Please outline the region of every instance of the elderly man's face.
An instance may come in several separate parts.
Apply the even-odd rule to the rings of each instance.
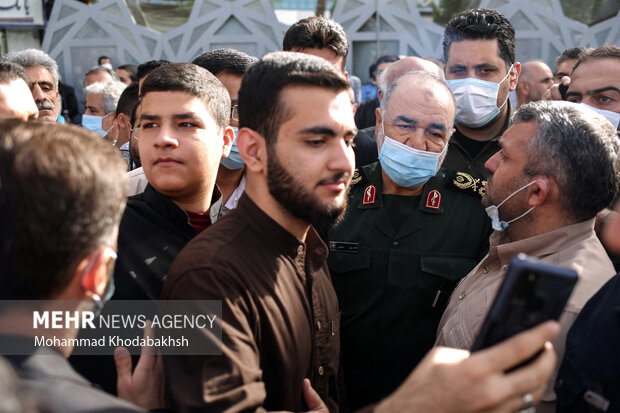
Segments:
[[[48,122],[56,122],[58,117],[58,92],[56,84],[50,72],[43,66],[26,67],[25,70],[31,82],[30,87],[31,94],[39,110],[38,120]]]
[[[20,78],[8,82],[10,83],[0,84],[0,118],[16,118],[24,121],[37,119],[39,112],[26,82]]]
[[[427,82],[422,79],[409,77],[402,79],[393,92],[384,114],[377,110],[376,134],[378,143],[382,146],[385,136],[415,149],[420,150],[439,153],[443,151],[448,142],[453,127],[455,107],[448,89],[434,82]],[[380,132],[383,125],[383,133]]]

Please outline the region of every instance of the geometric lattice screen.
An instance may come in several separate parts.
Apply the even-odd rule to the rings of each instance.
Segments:
[[[375,0],[339,0],[334,10],[333,18],[343,25],[352,44],[348,65],[357,69],[368,67],[376,59],[377,55],[388,54],[413,55],[424,57],[442,58],[441,38],[443,33],[443,27],[422,18],[414,1],[404,0],[381,0],[379,4],[379,15],[377,19]],[[480,0],[479,7],[492,8],[502,12],[515,26],[517,42],[517,60],[522,62],[533,59],[543,59],[553,68],[555,59],[563,50],[570,47],[585,46],[594,47],[606,44],[620,45],[620,14],[590,27],[565,16],[559,0]],[[377,36],[380,42],[377,48]]]
[[[173,61],[190,61],[204,51],[220,47],[233,47],[258,57],[268,52],[279,50],[286,27],[277,21],[270,0],[195,0],[187,22],[165,33],[159,33],[137,24],[125,0],[103,0],[90,6],[73,0],[56,0],[47,26],[42,48],[58,62],[60,71],[67,83],[74,85],[80,94],[83,74],[96,63],[97,56],[104,54],[111,56],[115,64],[136,63],[161,58]],[[412,0],[380,0],[378,17],[375,0],[338,0],[332,17],[342,24],[352,44],[347,64],[350,71],[363,77],[369,64],[376,59],[377,54],[395,54],[442,58],[441,41],[443,27],[424,19]],[[480,0],[480,7],[495,8],[507,16],[516,28],[517,46],[517,58],[520,62],[540,57],[553,67],[554,58],[565,48],[579,46],[598,46],[604,44],[620,44],[620,12],[614,17],[589,27],[565,16],[559,0]]]
[[[104,54],[110,56],[116,65],[131,63],[135,64],[154,59],[164,59],[176,62],[191,61],[202,52],[221,47],[233,47],[255,56],[279,49],[286,27],[277,21],[269,0],[195,0],[187,22],[165,33],[159,33],[136,23],[125,0],[105,0],[89,5],[72,0],[57,0],[50,16],[42,46],[43,50],[57,61],[64,80],[75,87],[79,98],[82,94],[82,81],[84,73],[96,64],[97,57]]]

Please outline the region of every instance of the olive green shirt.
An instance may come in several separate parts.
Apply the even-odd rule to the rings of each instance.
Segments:
[[[410,197],[382,194],[382,172],[380,163],[376,162],[359,169],[354,176],[348,209],[342,222],[328,231],[327,237],[329,249],[328,264],[342,313],[341,332],[341,348],[344,377],[349,404],[352,410],[376,401],[390,393],[400,385],[434,343],[437,327],[450,295],[457,282],[469,272],[486,253],[491,229],[489,220],[480,204],[484,183],[467,175],[441,170],[425,184],[417,203]],[[386,200],[392,207],[386,208]]]

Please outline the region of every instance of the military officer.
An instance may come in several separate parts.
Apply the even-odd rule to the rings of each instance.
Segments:
[[[377,110],[376,134],[380,161],[357,170],[353,178],[348,208],[343,221],[326,232],[330,250],[328,264],[342,311],[341,336],[344,376],[350,407],[355,409],[378,400],[396,389],[434,343],[437,326],[451,292],[458,280],[466,275],[487,252],[490,222],[480,204],[480,197],[484,190],[484,183],[466,174],[440,169],[453,128],[455,107],[453,98],[445,84],[439,77],[425,72],[409,72],[393,82],[384,96],[381,108]]]

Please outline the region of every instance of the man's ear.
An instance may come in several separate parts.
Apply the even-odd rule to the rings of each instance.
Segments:
[[[120,128],[128,129],[132,128],[130,126],[130,121],[129,117],[125,114],[121,112],[122,113],[118,113],[115,119]]]
[[[382,115],[381,108],[376,108],[375,112],[376,114],[375,137],[376,136],[378,136],[379,129],[381,124],[382,124]]]
[[[259,174],[266,172],[267,164],[267,148],[265,138],[257,132],[249,128],[242,128],[238,131],[237,140],[237,148],[241,157],[245,164],[246,169],[254,173]]]
[[[109,259],[111,259],[107,253],[107,247],[101,247],[84,258],[80,263],[77,268],[80,273],[80,278],[81,286],[86,296],[91,296],[96,293],[99,297],[103,296],[107,285],[109,281],[108,276],[107,264]]]
[[[519,62],[515,62],[511,71],[510,72],[509,76],[510,82],[510,91],[514,91],[516,89],[518,82],[519,77],[521,70],[521,65]]]
[[[552,178],[544,176],[545,177],[540,177],[528,188],[529,200],[529,206],[531,207],[538,206],[542,205],[550,199],[550,197],[554,195],[554,192],[557,192],[557,186]]]
[[[234,134],[234,130],[229,126],[225,128],[224,129],[223,139],[222,158],[227,158],[230,152],[235,138]]]

